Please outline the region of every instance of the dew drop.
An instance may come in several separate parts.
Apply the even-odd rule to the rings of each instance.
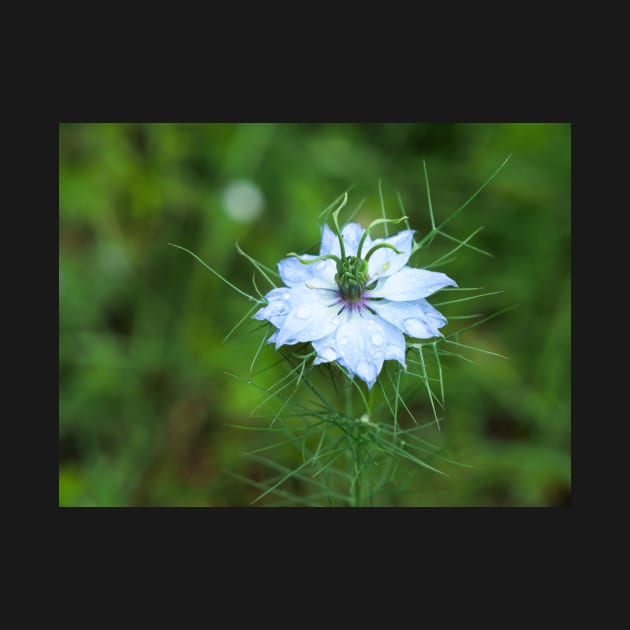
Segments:
[[[337,357],[337,355],[334,349],[330,347],[328,347],[323,351],[322,356],[327,361],[334,361]]]
[[[384,339],[382,335],[378,333],[374,333],[373,335],[372,333],[371,339],[372,343],[377,346],[381,346],[384,342]]]
[[[296,317],[300,319],[305,319],[309,317],[311,313],[311,309],[306,306],[302,306],[297,309],[296,313]]]
[[[349,341],[349,338],[346,336],[342,336],[341,338],[340,336],[339,343],[341,345],[348,345]]]

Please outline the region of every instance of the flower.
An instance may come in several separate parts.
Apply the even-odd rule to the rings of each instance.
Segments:
[[[372,240],[359,223],[349,223],[340,231],[335,215],[336,234],[328,225],[324,225],[319,256],[307,255],[289,257],[278,263],[279,274],[286,286],[272,289],[266,296],[267,304],[254,315],[255,319],[268,321],[277,328],[268,341],[277,347],[310,341],[317,354],[313,364],[336,362],[364,381],[370,390],[374,384],[385,360],[396,360],[406,369],[405,351],[406,343],[403,334],[420,339],[442,336],[439,330],[448,320],[424,298],[447,286],[458,286],[447,274],[406,266],[412,251],[414,230],[404,230],[388,238]]]

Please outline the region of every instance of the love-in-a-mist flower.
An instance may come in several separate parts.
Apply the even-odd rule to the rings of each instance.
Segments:
[[[309,255],[293,256],[278,262],[279,274],[286,286],[272,289],[266,296],[267,304],[254,315],[254,319],[267,320],[277,329],[269,339],[277,347],[310,341],[317,354],[313,364],[336,362],[361,379],[371,388],[375,382],[385,360],[396,360],[406,369],[405,351],[406,345],[403,333],[413,338],[423,339],[441,336],[439,329],[447,323],[447,319],[424,299],[445,286],[458,286],[447,274],[406,266],[412,252],[414,230],[404,230],[388,238],[370,239],[369,228],[385,220],[374,221],[366,230],[358,223],[349,223],[340,231],[337,219],[338,210],[333,215],[335,230],[324,224],[319,256]]]

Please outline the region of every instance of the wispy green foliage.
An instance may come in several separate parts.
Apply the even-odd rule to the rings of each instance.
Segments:
[[[428,461],[448,478],[398,457],[362,470],[392,478],[372,500],[373,505],[479,506],[564,505],[571,500],[571,125],[564,123],[332,124],[74,123],[59,125],[59,504],[71,506],[242,506],[254,500],[280,472],[242,455],[283,441],[283,414],[298,431],[313,420],[312,411],[336,411],[356,421],[372,407],[371,423],[393,421],[394,431],[411,429],[451,459],[473,465],[473,471],[437,459]],[[374,238],[405,228],[416,230],[416,245],[435,228],[442,230],[416,251],[410,265],[423,268],[436,263],[463,287],[428,298],[448,319],[442,340],[419,340],[429,383],[440,426],[438,430],[417,349],[409,348],[406,374],[388,360],[370,394],[360,382],[346,388],[344,370],[325,364],[303,374],[318,392],[311,392],[304,379],[279,393],[290,399],[280,417],[270,425],[284,401],[272,399],[248,416],[293,366],[267,342],[271,328],[250,318],[261,304],[231,289],[186,252],[166,245],[169,241],[183,246],[244,292],[260,301],[278,279],[275,262],[289,251],[319,254],[321,227],[347,191],[349,200],[339,219],[367,225],[376,218],[410,216],[395,228],[385,224],[374,227]],[[307,455],[286,443],[257,453],[293,470]],[[291,492],[305,504],[303,483],[290,478],[253,505],[287,504],[280,492]],[[339,455],[316,479],[337,468],[354,477],[352,462]],[[510,161],[471,202],[470,198],[510,154]],[[227,469],[263,485],[258,489],[224,473]],[[273,427],[268,432],[237,430],[231,425]],[[328,445],[320,433],[310,450],[324,452]],[[263,202],[253,215],[247,210],[248,196]],[[512,303],[518,308],[505,315],[490,317]],[[445,225],[441,223],[465,202],[469,204]],[[240,254],[235,242],[259,267]],[[454,252],[481,225],[486,226]],[[326,504],[325,493],[311,501]],[[312,350],[289,348],[303,355]]]
[[[446,409],[445,363],[473,349],[498,358],[502,355],[460,342],[460,335],[496,315],[480,318],[479,314],[458,314],[451,318],[477,318],[475,322],[437,339],[407,342],[406,370],[397,362],[389,361],[374,390],[369,390],[337,363],[314,366],[313,361],[317,354],[308,343],[279,349],[279,354],[287,366],[286,374],[268,386],[258,382],[270,366],[257,367],[273,327],[265,325],[247,377],[232,375],[261,393],[250,414],[257,424],[232,426],[283,437],[245,454],[251,462],[268,470],[265,481],[255,481],[235,475],[260,491],[251,501],[252,506],[273,498],[276,505],[343,506],[387,504],[387,489],[395,485],[402,471],[414,466],[429,473],[448,476],[445,468],[461,464],[444,455],[441,448],[422,438],[422,431],[431,426],[439,428]],[[431,229],[412,249],[413,253],[430,245],[437,236],[457,244],[425,267],[437,267],[451,259],[453,254],[465,247],[482,254],[492,255],[469,243],[481,228],[462,240],[441,229],[474,199],[506,163],[507,158],[496,172],[447,219],[436,225],[426,165],[423,161]],[[365,234],[380,225],[388,236],[388,223],[405,221],[409,225],[401,196],[396,194],[403,216],[394,220],[387,218],[381,180],[378,189],[382,217],[370,223]],[[273,287],[278,286],[271,276],[278,277],[272,268],[258,261],[237,245],[237,251],[254,266],[254,286],[257,272]],[[347,190],[319,215],[333,221],[335,230],[340,233],[339,217],[348,200]],[[497,291],[486,291],[436,303],[441,306],[457,305],[501,293]],[[235,286],[189,251],[182,247],[229,286],[258,305],[266,303],[263,296],[258,300]],[[429,406],[431,420],[420,422],[410,407],[418,407],[422,393]],[[254,309],[250,308],[229,333],[249,322]],[[484,289],[457,288],[453,291],[479,291]]]

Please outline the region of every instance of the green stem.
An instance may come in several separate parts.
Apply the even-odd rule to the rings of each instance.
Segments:
[[[399,255],[403,253],[392,245],[387,243],[381,243],[372,247],[367,254],[365,259],[367,262],[375,251],[381,248],[388,248],[392,250]]]
[[[345,389],[345,415],[349,420],[353,418],[353,411],[352,388],[353,386],[351,381],[347,381]]]
[[[368,417],[370,417],[372,411],[375,388],[373,386],[373,388],[369,390],[368,395],[367,408],[368,406]]]
[[[356,452],[353,448],[354,463],[356,478],[354,483],[353,492],[353,507],[361,507],[361,502],[362,498],[361,493],[361,445],[359,444],[356,448]]]

